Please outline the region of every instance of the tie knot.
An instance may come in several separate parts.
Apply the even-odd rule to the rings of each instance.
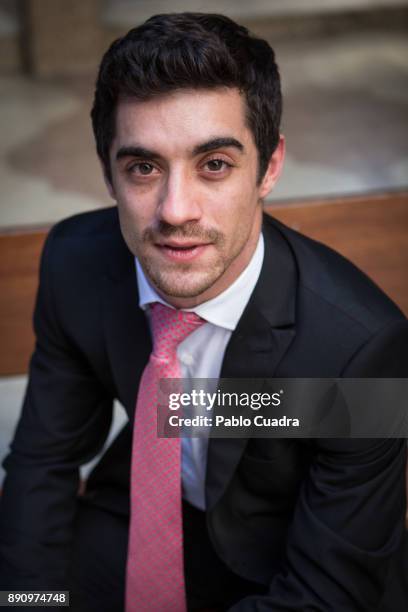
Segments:
[[[151,309],[151,319],[154,349],[153,352],[158,357],[167,358],[176,351],[177,346],[191,333],[206,321],[194,313],[178,310],[169,307],[157,302],[152,304]]]

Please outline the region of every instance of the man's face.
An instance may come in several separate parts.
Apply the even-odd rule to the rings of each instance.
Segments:
[[[122,233],[129,248],[137,257],[151,283],[164,298],[177,307],[192,307],[217,295],[232,283],[247,265],[256,247],[262,220],[261,200],[269,192],[279,175],[283,159],[283,140],[273,155],[267,172],[261,183],[257,183],[258,157],[252,134],[245,122],[245,99],[236,89],[223,88],[210,90],[182,90],[141,102],[134,99],[121,100],[117,107],[115,136],[110,151],[112,181],[108,185],[112,196],[117,200]]]

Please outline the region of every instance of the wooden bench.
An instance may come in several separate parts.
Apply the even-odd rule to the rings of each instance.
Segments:
[[[267,212],[288,225],[336,249],[350,259],[376,281],[379,285],[401,308],[408,316],[408,192],[300,202],[275,203],[266,207]],[[48,228],[20,228],[0,232],[0,376],[26,373],[34,343],[31,321],[38,279],[38,266],[41,251]]]

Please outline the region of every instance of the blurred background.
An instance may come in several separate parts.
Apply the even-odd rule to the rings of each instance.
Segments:
[[[287,140],[286,170],[271,197],[271,207],[290,208],[302,201],[309,202],[353,196],[352,206],[374,201],[379,192],[383,210],[361,207],[369,216],[360,218],[362,227],[372,229],[366,220],[376,218],[376,232],[382,223],[394,225],[398,234],[392,239],[395,251],[392,266],[399,265],[397,284],[402,282],[401,271],[407,262],[398,244],[407,237],[407,200],[400,198],[408,186],[408,0],[204,0],[0,0],[0,265],[2,298],[0,309],[3,336],[0,365],[0,460],[4,458],[20,408],[32,340],[30,321],[38,264],[38,253],[44,237],[31,228],[44,228],[71,214],[112,204],[105,190],[94,147],[89,116],[97,67],[104,50],[111,41],[153,14],[183,10],[225,13],[268,40],[275,50],[281,71],[284,97],[283,131]],[[329,213],[339,235],[346,212],[341,218]],[[116,406],[115,431],[124,420],[120,408]],[[363,254],[368,267],[375,257],[367,248]]]
[[[210,0],[0,0],[0,79],[1,105],[0,178],[1,182],[0,227],[10,227],[19,224],[48,224],[74,212],[110,205],[95,154],[89,118],[96,69],[102,53],[111,41],[154,13],[184,10],[225,13],[267,39],[275,49],[281,70],[284,95],[283,131],[286,135],[288,156],[284,174],[271,198],[280,199],[364,192],[381,189],[398,189],[407,185],[408,167],[407,101],[408,97],[408,2],[403,0]]]

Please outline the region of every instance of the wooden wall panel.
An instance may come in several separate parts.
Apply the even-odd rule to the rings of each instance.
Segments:
[[[40,255],[46,234],[46,230],[36,230],[34,231],[23,231],[7,232],[0,235],[0,375],[12,375],[26,372],[29,360],[34,344],[34,338],[32,328],[32,315],[38,280],[38,268]]]

